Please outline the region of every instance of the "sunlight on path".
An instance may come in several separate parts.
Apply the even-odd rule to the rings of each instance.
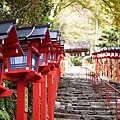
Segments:
[[[81,74],[86,72],[86,70],[79,66],[71,66],[67,68],[66,73],[72,73]]]

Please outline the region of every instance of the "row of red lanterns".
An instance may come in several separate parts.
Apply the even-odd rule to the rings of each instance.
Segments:
[[[28,110],[27,106],[28,102],[28,82],[32,82],[33,84],[33,119],[46,119],[46,87],[46,83],[47,81],[49,85],[48,87],[49,91],[48,92],[48,105],[49,111],[48,109],[49,118],[50,120],[54,119],[54,104],[58,85],[60,76],[60,62],[62,58],[64,55],[64,43],[65,41],[60,39],[60,35],[58,30],[50,30],[50,25],[46,25],[34,26],[28,27],[16,28],[16,19],[12,20],[0,21],[0,41],[1,39],[0,48],[0,62],[1,76],[0,93],[0,97],[5,97],[10,96],[12,95],[12,91],[7,88],[3,86],[3,79],[11,81],[17,84],[17,101],[16,116],[16,120],[27,120],[27,114]],[[5,71],[4,69],[4,62],[6,66]],[[41,102],[40,99],[40,93],[41,95]],[[42,110],[39,110],[41,106]],[[47,79],[45,78],[48,77]],[[37,108],[35,107],[38,106]]]

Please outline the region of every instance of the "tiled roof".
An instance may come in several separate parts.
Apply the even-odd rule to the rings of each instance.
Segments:
[[[19,44],[18,35],[17,37],[16,27],[15,25],[17,21],[17,19],[12,19],[14,20],[8,20],[0,21],[0,40],[2,40],[2,44],[1,44],[4,50],[3,55],[5,57],[10,57],[19,56],[23,55],[23,50],[22,50],[20,45]]]
[[[66,42],[65,44],[65,48],[66,50],[71,49],[90,49],[91,43],[90,45],[90,41],[81,41],[77,42]]]
[[[25,39],[27,35],[29,35],[33,28],[34,27],[26,27],[22,28],[18,28],[17,31],[17,32],[19,39]]]
[[[0,21],[0,37],[1,39],[5,37],[3,36],[7,36],[7,35],[14,23],[15,24],[16,23],[16,19],[12,19],[14,20],[8,20]]]
[[[48,27],[46,24],[45,26],[41,26],[27,27],[18,28],[17,31],[19,39],[20,40],[26,40],[27,39],[28,40],[38,38],[36,39],[40,39],[45,36],[48,29]]]

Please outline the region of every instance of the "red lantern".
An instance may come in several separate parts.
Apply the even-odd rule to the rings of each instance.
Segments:
[[[50,54],[50,59],[49,64],[53,65],[57,63],[58,54],[59,42],[59,37],[58,33],[59,35],[59,30],[50,30],[51,43],[52,43],[54,51]],[[53,67],[54,69],[54,66]]]
[[[47,30],[46,35],[43,40],[45,42],[40,43],[39,46],[40,58],[39,63],[39,67],[38,72],[42,74],[47,74],[50,70],[50,65],[48,64],[50,61],[50,55],[53,51],[53,48],[54,50],[52,43],[51,45],[51,40],[49,30]]]
[[[46,94],[47,90],[46,92],[47,86],[46,88],[47,84],[46,85],[47,81],[49,84],[50,79],[49,81],[49,76],[47,79],[47,75],[50,71],[50,69],[51,65],[48,64],[49,60],[49,54],[53,51],[53,47],[51,43],[51,39],[49,34],[49,30],[47,29],[45,37],[43,38],[41,43],[38,44],[39,48],[40,58],[39,62],[39,66],[38,73],[41,73],[43,77],[43,78],[40,79],[40,83],[34,83],[33,86],[33,119],[37,119],[35,120],[41,119],[46,120],[46,105],[47,103],[46,98],[47,92]],[[41,113],[41,117],[40,115]],[[51,104],[52,106],[52,103]]]
[[[48,31],[48,27],[46,26],[37,26],[35,27],[30,27],[18,28],[17,30],[20,42],[20,46],[21,45],[24,52],[24,56],[17,57],[13,57],[7,60],[7,68],[5,74],[5,75],[9,76],[13,76],[14,74],[14,78],[15,78],[16,75],[16,79],[15,79],[11,79],[17,81],[22,78],[20,77],[22,76],[23,78],[24,76],[26,81],[34,81],[40,79],[40,74],[38,74],[39,54],[40,56],[39,50],[43,48],[38,45],[40,45],[42,46],[43,44],[48,45],[46,41],[47,40],[48,42],[49,35]]]
[[[12,94],[12,90],[11,92],[8,88],[4,87],[2,80],[3,78],[4,62],[5,58],[8,58],[14,56],[18,56],[23,55],[23,52],[19,44],[17,35],[16,30],[15,24],[16,24],[17,19],[12,20],[0,21],[0,47],[1,45],[0,50],[0,97],[4,97],[11,96]]]
[[[34,27],[26,27],[18,28],[17,31],[21,47],[22,47],[24,54],[23,56],[16,57],[12,57],[8,58],[6,62],[7,64],[7,69],[5,70],[4,77],[9,80],[14,81],[16,82],[17,86],[17,107],[16,118],[17,120],[22,119],[26,120],[27,119],[28,105],[28,81],[33,82],[40,82],[40,81],[42,77],[41,73],[38,73],[39,57],[40,55],[39,48],[40,50],[39,45],[42,44],[46,44],[45,38],[46,39],[48,40],[49,36],[48,27],[46,26],[36,26]]]

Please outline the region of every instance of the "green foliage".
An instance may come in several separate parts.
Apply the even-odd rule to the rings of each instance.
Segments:
[[[98,47],[102,47],[100,48],[105,47],[118,46],[120,46],[120,33],[117,29],[113,28],[112,29],[104,31],[103,32],[102,36],[99,38],[100,42],[98,46]]]
[[[4,110],[3,112],[6,119],[6,120],[10,120],[10,117],[7,111]]]
[[[81,66],[82,64],[82,57],[71,56],[70,59],[73,65],[76,66]]]
[[[3,1],[5,0],[1,0],[0,5],[0,15],[2,18],[3,19],[7,16],[9,15],[9,7],[7,7],[5,2]]]
[[[2,110],[0,110],[0,120],[6,120],[4,113],[4,111]]]
[[[0,109],[3,110],[4,110],[5,116],[7,119],[4,120],[11,120],[15,119],[16,113],[16,98],[17,100],[16,91],[16,85],[15,84],[8,81],[4,80],[5,86],[14,91],[13,95],[11,97],[1,98],[0,101]]]
[[[48,23],[50,22],[49,18],[50,14],[50,11],[52,7],[52,3],[50,2],[53,0],[16,0],[18,1],[10,0],[2,0],[5,1],[0,3],[2,4],[0,4],[2,7],[0,13],[2,17],[0,18],[1,20],[5,19],[9,19],[18,18],[19,20],[19,26],[23,26],[38,25]],[[7,12],[5,13],[7,14],[2,14],[2,10],[4,13]]]
[[[93,59],[94,58],[90,57],[86,59],[90,64],[93,64]]]
[[[93,18],[92,16],[93,21],[95,21],[95,19],[98,19],[99,23],[103,28],[107,22],[107,24],[109,24],[119,27],[120,27],[120,22],[119,24],[120,19],[119,14],[120,9],[119,4],[119,0],[81,0],[58,0],[19,0],[1,0],[0,3],[0,20],[11,19],[15,18],[19,18],[19,26],[27,26],[43,24],[48,23],[52,23],[56,21],[56,17],[60,12],[62,10],[69,6],[75,6],[75,4],[81,5],[84,8],[89,10],[93,12],[94,16]],[[52,16],[51,15],[51,11],[53,11],[53,15]],[[78,11],[78,8],[76,8],[76,11]],[[51,19],[50,16],[52,17]]]
[[[4,111],[6,110],[1,110],[0,108],[0,120],[10,120],[10,116],[9,116],[8,112]]]
[[[82,5],[82,7],[87,9],[93,12],[95,16],[93,19],[96,18],[94,19],[98,19],[99,23],[100,26],[101,24],[103,28],[104,27],[109,24],[109,25],[118,27],[119,29],[120,27],[120,22],[119,24],[120,19],[119,15],[120,13],[120,9],[119,4],[120,6],[120,1],[118,0],[81,0],[83,1],[79,0],[77,2]]]

